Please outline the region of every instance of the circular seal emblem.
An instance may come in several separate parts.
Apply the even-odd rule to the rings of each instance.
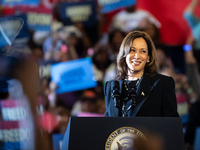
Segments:
[[[105,150],[129,150],[133,149],[134,139],[134,138],[139,137],[146,140],[146,136],[140,131],[137,129],[130,127],[124,127],[120,128],[111,133],[106,142],[105,146]]]

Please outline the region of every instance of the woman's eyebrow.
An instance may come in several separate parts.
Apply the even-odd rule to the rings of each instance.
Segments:
[[[139,48],[142,50],[146,50],[146,48]],[[135,47],[131,47],[131,49],[137,49]]]
[[[131,48],[136,49],[135,47],[131,47]]]
[[[141,50],[146,50],[146,48],[141,48]]]

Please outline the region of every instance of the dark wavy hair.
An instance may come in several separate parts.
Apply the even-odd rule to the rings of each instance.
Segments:
[[[103,66],[101,65],[106,65],[103,67],[107,68],[112,62],[109,56],[108,49],[109,49],[108,45],[96,45],[98,46],[94,47],[94,55],[93,53],[92,60],[93,64],[95,64],[97,68],[99,68]],[[105,64],[102,64],[98,62],[97,57],[100,53],[106,53],[106,54],[108,58],[106,60]]]
[[[123,36],[123,39],[126,35],[125,32],[124,32],[121,30],[117,28],[114,29],[109,32],[108,40],[110,45],[111,44],[112,44],[113,39],[116,33],[118,32],[122,35],[120,36]]]
[[[128,68],[126,62],[126,57],[130,52],[131,46],[132,48],[132,44],[134,40],[134,39],[138,38],[142,38],[146,41],[148,49],[148,54],[150,59],[149,60],[150,62],[145,65],[144,73],[147,73],[152,76],[156,74],[157,72],[158,67],[157,63],[156,54],[156,50],[154,44],[151,39],[149,35],[145,32],[141,31],[133,31],[129,33],[128,33],[125,38],[124,38],[120,47],[120,49],[117,58],[117,74],[115,78],[116,79],[121,79],[127,77]]]

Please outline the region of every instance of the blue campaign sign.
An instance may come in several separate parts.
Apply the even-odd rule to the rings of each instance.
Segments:
[[[60,17],[64,25],[70,25],[77,22],[81,22],[86,25],[93,25],[95,23],[96,19],[96,5],[94,1],[86,1],[82,2],[62,2],[60,6]]]
[[[28,27],[29,29],[33,29],[35,31],[51,31],[51,27],[52,17],[53,19],[52,14],[48,13],[36,12],[28,12],[27,15],[27,21]]]
[[[124,7],[130,6],[135,4],[136,2],[136,0],[98,0],[98,2],[102,9],[101,8],[101,13],[108,13],[117,9]]]
[[[62,142],[64,137],[64,134],[53,134],[52,136],[53,146],[53,150],[61,150],[62,146]]]
[[[35,6],[39,5],[40,1],[41,0],[1,0],[1,5],[3,6],[7,5],[7,6],[22,5],[26,5]]]
[[[15,12],[18,14],[25,14],[26,16],[26,22],[28,29],[30,29],[36,31],[47,31],[47,32],[51,31],[51,27],[52,21],[53,16],[51,10],[49,9],[45,9],[41,7],[22,6],[16,6],[15,8]]]
[[[54,64],[51,67],[51,77],[53,82],[57,83],[58,87],[57,91],[55,92],[58,94],[85,89],[95,87],[97,86],[97,82],[94,79],[94,75],[92,67],[92,62],[90,58],[84,58],[82,59],[81,59],[70,61]]]

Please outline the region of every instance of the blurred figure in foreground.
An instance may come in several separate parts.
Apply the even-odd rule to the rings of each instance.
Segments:
[[[134,146],[133,150],[161,150],[165,149],[163,147],[163,143],[162,138],[161,138],[158,136],[152,135],[150,134],[147,140],[146,140],[139,138],[134,139]]]
[[[41,127],[38,122],[38,117],[36,113],[37,107],[37,101],[39,74],[35,63],[28,60],[23,54],[15,52],[15,49],[11,49],[14,51],[12,53],[9,51],[15,38],[20,30],[23,24],[23,20],[21,18],[13,17],[6,17],[0,19],[0,28],[1,26],[0,37],[0,80],[4,82],[6,86],[1,87],[1,91],[3,89],[4,96],[1,96],[5,100],[0,99],[0,130],[1,128],[0,137],[1,137],[0,141],[1,149],[15,149],[22,150],[20,149],[39,150],[46,149],[51,150],[50,142],[46,133]]]

